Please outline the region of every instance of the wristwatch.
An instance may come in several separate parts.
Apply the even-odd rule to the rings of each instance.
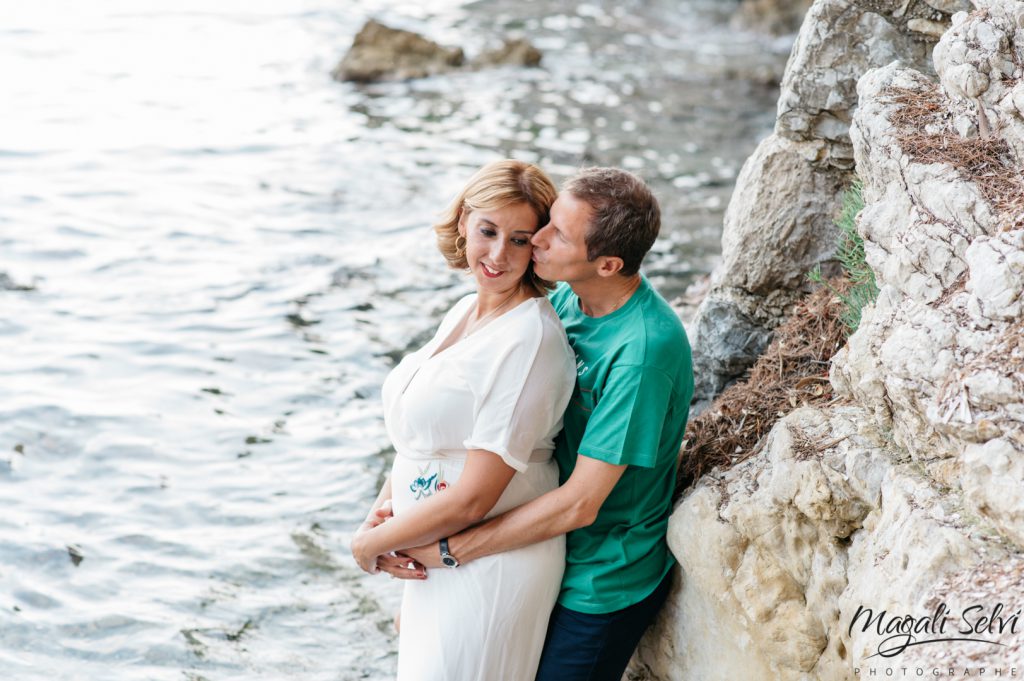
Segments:
[[[449,547],[448,538],[443,538],[439,540],[440,555],[441,561],[447,568],[457,568],[460,564],[458,559],[449,552]]]

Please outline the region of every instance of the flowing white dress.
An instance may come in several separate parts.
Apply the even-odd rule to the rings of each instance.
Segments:
[[[396,450],[391,480],[393,507],[396,517],[457,481],[469,449],[491,450],[517,471],[488,518],[506,511],[558,487],[557,467],[550,454],[575,382],[574,357],[558,317],[545,297],[528,299],[471,335],[437,352],[474,306],[475,294],[461,299],[446,316],[431,342],[405,358],[387,377],[382,390],[387,430]],[[533,681],[543,645],[549,615],[559,592],[564,563],[564,536],[480,559],[459,567],[430,569],[427,580],[405,582],[397,674],[400,681]]]

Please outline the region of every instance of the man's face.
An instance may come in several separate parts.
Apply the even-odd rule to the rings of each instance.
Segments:
[[[565,281],[571,283],[597,276],[597,264],[588,260],[585,239],[591,218],[592,210],[588,204],[567,192],[562,192],[550,208],[550,221],[532,236],[531,240],[534,246],[532,257],[536,274],[542,278],[551,281]]]

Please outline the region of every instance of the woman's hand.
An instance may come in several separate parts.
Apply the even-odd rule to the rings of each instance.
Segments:
[[[375,574],[380,572],[378,562],[379,555],[373,552],[370,534],[373,529],[390,519],[393,515],[391,500],[386,500],[378,507],[373,510],[356,532],[352,540],[351,549],[353,555],[361,569],[370,574]]]
[[[427,570],[423,565],[408,557],[402,555],[386,554],[378,558],[377,565],[380,571],[388,573],[391,577],[401,579],[423,580],[427,579]]]
[[[375,574],[380,571],[377,566],[377,560],[380,554],[375,551],[372,546],[372,530],[377,525],[372,525],[368,519],[357,531],[353,537],[351,544],[351,551],[353,556],[361,569],[370,574]]]

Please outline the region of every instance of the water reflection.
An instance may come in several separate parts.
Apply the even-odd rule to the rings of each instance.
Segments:
[[[196,2],[50,2],[20,8],[2,31],[0,93],[7,105],[0,140],[0,420],[0,664],[9,678],[229,679],[389,678],[395,668],[391,618],[399,596],[393,584],[359,574],[344,548],[393,455],[381,423],[379,391],[384,374],[405,352],[423,342],[445,309],[469,287],[432,249],[429,224],[470,171],[502,155],[534,160],[561,177],[581,163],[621,165],[645,175],[663,200],[666,228],[646,271],[671,295],[708,269],[718,249],[721,215],[739,166],[772,121],[775,93],[749,74],[780,68],[787,46],[722,29],[725,9],[712,2],[557,3],[552,0],[456,2]],[[372,15],[476,52],[507,32],[527,34],[545,53],[543,68],[463,72],[412,82],[357,86],[330,81],[329,72],[364,19]]]

